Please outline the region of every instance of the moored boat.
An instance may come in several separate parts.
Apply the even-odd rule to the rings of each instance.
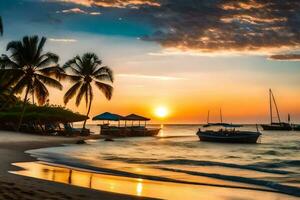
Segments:
[[[207,130],[208,131],[203,131],[199,129],[197,133],[198,137],[199,137],[200,141],[212,142],[225,143],[257,143],[258,138],[261,136],[261,133],[259,132],[245,131],[241,131],[231,130],[221,129],[217,131]]]
[[[281,123],[264,124],[261,125],[263,129],[264,130],[269,131],[267,130],[278,131],[289,131],[293,130],[293,128],[289,123],[285,123],[281,122]]]
[[[210,127],[217,127],[217,130],[204,130],[199,129],[197,133],[196,133],[200,140],[201,141],[209,142],[228,143],[257,143],[258,138],[262,135],[261,134],[258,130],[258,128],[257,127],[257,132],[236,130],[236,128],[242,127],[242,125],[225,123],[223,121],[222,111],[220,108],[220,123],[210,123],[209,120],[209,113],[208,111],[207,124],[202,126],[204,127],[202,128],[206,129]]]
[[[210,120],[210,111],[208,111],[207,120],[207,124],[203,125],[203,127],[217,126],[221,126],[229,128],[238,128],[244,126],[240,124],[234,124],[224,123],[223,120],[222,109],[220,109],[220,122],[218,123],[210,123],[209,118]]]
[[[269,95],[270,113],[270,117],[271,123],[269,124],[263,124],[261,125],[263,129],[263,130],[270,131],[268,130],[277,131],[291,131],[293,129],[290,123],[286,123],[281,121],[280,115],[279,112],[274,95],[271,89],[269,89]],[[273,106],[272,102],[274,103],[277,115],[278,120],[279,122],[277,123],[273,122]]]
[[[143,127],[118,127],[103,125],[99,126],[101,127],[100,134],[105,136],[120,137],[149,137],[158,135],[160,129],[151,129]]]
[[[104,123],[100,125],[100,135],[112,137],[144,137],[155,136],[159,134],[160,128],[147,128],[147,121],[150,121],[150,119],[138,115],[132,114],[124,117],[120,115],[115,114],[106,112],[99,115],[93,118],[93,120],[100,120],[104,122],[106,121],[108,123]],[[113,121],[118,122],[118,125],[111,125],[110,122]],[[120,122],[124,120],[124,126],[121,126]],[[134,122],[138,122],[137,126],[136,124],[135,126]],[[131,122],[131,125],[128,125],[128,122]],[[145,123],[140,123],[143,122]]]

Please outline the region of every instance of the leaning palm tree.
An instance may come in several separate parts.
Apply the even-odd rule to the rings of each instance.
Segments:
[[[62,86],[58,80],[64,72],[64,70],[57,65],[59,58],[57,55],[50,52],[44,53],[43,50],[47,38],[43,37],[40,40],[38,36],[26,36],[20,41],[13,41],[7,44],[7,51],[10,51],[11,56],[3,55],[1,59],[1,65],[4,66],[4,70],[10,77],[11,83],[13,87],[12,93],[17,94],[22,94],[25,89],[25,96],[23,102],[20,118],[17,130],[19,130],[22,122],[25,111],[26,105],[28,98],[29,93],[33,92],[35,94],[38,104],[41,105],[45,103],[49,96],[49,92],[46,86],[50,86],[62,90]]]
[[[105,66],[101,66],[102,62],[95,53],[86,53],[81,57],[77,56],[65,63],[64,68],[72,70],[72,75],[69,76],[74,85],[65,93],[64,98],[64,103],[67,104],[71,98],[73,98],[77,93],[76,102],[76,106],[80,106],[79,105],[84,95],[85,97],[86,106],[88,109],[86,116],[88,117],[90,112],[93,98],[93,94],[92,83],[101,91],[102,91],[107,99],[110,100],[112,96],[113,88],[110,83],[113,83],[113,73],[111,69]],[[83,130],[85,129],[86,119],[83,124]]]

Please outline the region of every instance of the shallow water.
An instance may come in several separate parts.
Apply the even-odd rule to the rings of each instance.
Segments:
[[[102,140],[90,140],[86,145],[74,145],[29,151],[29,153],[44,161],[90,170],[107,173],[121,177],[128,177],[177,182],[188,182],[188,184],[206,184],[235,187],[247,187],[261,189],[274,190],[295,196],[300,196],[300,132],[263,132],[260,144],[224,144],[200,142],[198,138],[195,134],[200,126],[192,125],[165,125],[159,135],[159,137],[153,138],[123,138],[117,139],[113,142],[105,142]],[[88,127],[96,133],[99,132],[99,127],[93,125]],[[247,129],[256,130],[256,126],[246,126],[241,129]]]

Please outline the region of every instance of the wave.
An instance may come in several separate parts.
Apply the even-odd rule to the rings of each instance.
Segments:
[[[211,161],[197,160],[183,159],[179,159],[159,160],[152,160],[146,159],[148,160],[142,160],[139,158],[123,158],[112,156],[104,158],[107,160],[114,160],[137,164],[152,164],[177,165],[183,165],[204,166],[219,166],[223,167],[239,169],[250,170],[261,172],[284,175],[293,174],[295,173],[293,172],[283,170],[273,169],[267,169],[268,166],[265,166],[258,167],[260,165],[253,165],[255,164],[247,165],[240,165],[231,163],[227,163]],[[299,162],[295,161],[285,161],[288,163],[292,164],[296,164]],[[272,163],[275,165],[278,163]],[[267,168],[261,168],[263,167],[265,167]]]
[[[272,162],[274,163],[265,162],[261,162],[254,164],[252,165],[256,167],[275,168],[290,167],[300,167],[300,160],[284,160],[286,161]]]
[[[156,181],[168,182],[186,184],[200,185],[231,188],[253,190],[263,191],[270,192],[275,192],[300,197],[300,188],[294,186],[290,186],[278,183],[272,181],[229,175],[209,173],[179,169],[170,168],[166,167],[155,167],[161,170],[180,173],[184,173],[188,175],[203,177],[213,178],[222,180],[250,184],[254,186],[237,186],[221,184],[217,184],[205,183],[181,180],[159,176],[143,174],[137,174],[132,172],[122,171],[121,170],[97,167],[87,164],[81,163],[79,159],[74,158],[59,156],[55,153],[42,153],[30,152],[32,156],[36,157],[40,160],[55,165],[61,165],[65,166],[69,168],[74,168],[79,169],[83,171],[90,171],[90,172],[106,174],[117,176],[132,178],[138,178]],[[216,162],[206,161],[201,161],[181,159],[171,159],[173,160],[153,161],[148,161],[143,164],[189,164],[205,166],[219,166],[235,168],[252,170],[272,173],[279,174],[292,174],[292,172],[285,171],[279,170],[271,170],[267,169],[255,168],[252,166],[239,165],[233,164]],[[300,161],[288,161],[290,163],[298,165]],[[131,159],[131,162],[138,163],[142,163],[135,159]],[[271,189],[261,188],[260,187],[266,187]],[[115,157],[113,160],[117,160]],[[259,187],[254,187],[256,186],[261,186]]]
[[[200,172],[176,169],[164,168],[160,168],[160,169],[168,171],[185,173],[191,175],[201,176],[219,179],[229,181],[237,182],[262,186],[274,189],[279,192],[295,196],[300,197],[300,188],[298,187],[285,185],[271,181],[242,177],[238,176],[234,176],[217,174]]]

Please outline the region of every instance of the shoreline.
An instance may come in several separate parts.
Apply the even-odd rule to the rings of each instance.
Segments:
[[[239,184],[233,187],[228,187],[220,185],[213,185],[218,182],[213,182],[210,184],[193,184],[193,182],[185,181],[178,183],[171,180],[156,180],[149,176],[130,177],[114,175],[108,171],[100,173],[94,173],[93,170],[87,171],[83,168],[73,168],[67,165],[58,166],[54,163],[43,162],[26,151],[50,147],[58,147],[67,144],[76,144],[77,140],[90,139],[99,139],[99,136],[70,138],[68,137],[43,136],[10,132],[0,131],[0,152],[2,160],[2,164],[0,168],[0,200],[13,199],[31,199],[35,200],[44,198],[48,198],[57,200],[64,199],[125,199],[177,199],[177,196],[184,194],[181,199],[188,197],[188,199],[202,198],[215,199],[226,199],[251,197],[264,194],[267,200],[276,197],[279,199],[298,199],[298,197],[288,195],[267,189],[252,188],[246,188]],[[34,166],[30,172],[44,172],[45,177],[41,177],[22,173],[31,169],[27,166]],[[86,181],[86,177],[94,180],[88,184],[82,184]],[[49,175],[59,178],[60,181],[49,179]],[[217,193],[224,193],[228,196],[227,198],[221,197]],[[73,181],[78,182],[79,179],[80,184],[73,184]],[[111,190],[111,184],[114,184],[114,190]],[[64,176],[70,173],[74,176]],[[47,166],[39,169],[40,165]],[[130,188],[131,192],[127,192]]]
[[[67,199],[71,200],[76,199],[76,200],[87,199],[110,199],[114,200],[123,199],[151,199],[149,198],[145,198],[102,191],[90,189],[49,181],[9,173],[9,171],[16,171],[23,169],[12,165],[13,163],[26,162],[36,162],[37,159],[24,152],[24,151],[35,149],[50,147],[60,146],[64,144],[75,144],[78,140],[87,139],[94,139],[90,137],[83,137],[73,138],[46,136],[42,136],[27,134],[4,131],[0,131],[0,154],[1,158],[0,175],[0,200],[15,199],[26,199],[37,200],[45,198],[60,200]]]

